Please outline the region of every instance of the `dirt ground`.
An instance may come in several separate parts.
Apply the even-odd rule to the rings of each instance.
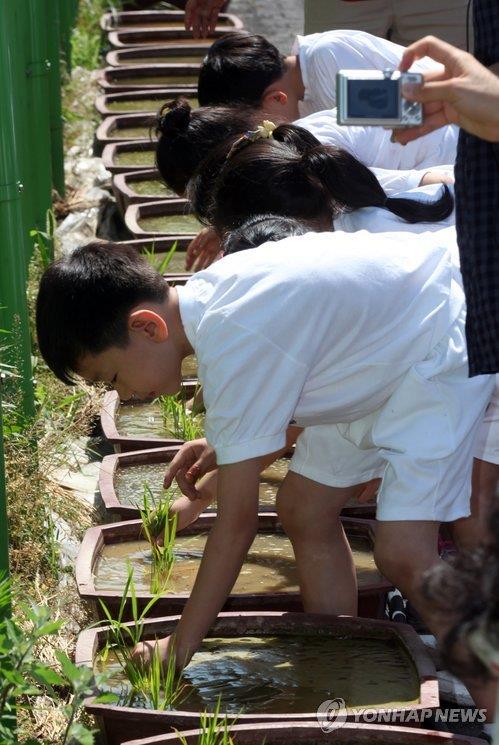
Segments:
[[[303,33],[304,14],[303,5],[303,0],[231,0],[230,11],[242,19],[247,29],[265,36],[278,47],[283,54],[289,53],[295,36]]]

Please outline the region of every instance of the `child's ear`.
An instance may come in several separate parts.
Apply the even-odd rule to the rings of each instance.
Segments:
[[[165,320],[157,313],[151,310],[145,309],[140,309],[129,314],[128,327],[130,332],[140,333],[144,334],[151,340],[155,342],[164,342],[168,337],[168,328]]]
[[[288,95],[283,91],[276,89],[272,89],[265,92],[262,99],[262,108],[264,109],[268,108],[269,104],[272,107],[280,106],[286,106],[288,99]]]

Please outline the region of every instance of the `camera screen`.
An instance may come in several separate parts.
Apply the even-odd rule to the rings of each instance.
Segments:
[[[347,97],[348,111],[348,116],[354,118],[397,118],[399,114],[399,82],[392,80],[387,79],[383,80],[349,80]]]

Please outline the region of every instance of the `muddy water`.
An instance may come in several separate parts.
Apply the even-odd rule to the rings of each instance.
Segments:
[[[116,494],[120,502],[125,505],[142,506],[143,504],[144,485],[147,484],[154,498],[159,499],[164,495],[163,486],[163,481],[168,465],[166,464],[151,464],[117,469],[114,483]],[[174,482],[168,491],[168,495],[174,498],[181,496],[181,493],[176,482]]]
[[[114,164],[118,166],[128,166],[132,167],[136,166],[151,167],[155,166],[155,152],[152,148],[151,150],[134,150],[119,152],[114,156]]]
[[[170,438],[174,437],[169,430],[166,429],[160,405],[157,401],[140,404],[128,404],[124,403],[119,406],[117,417],[117,427],[120,434],[138,437],[159,437]]]
[[[172,99],[166,92],[164,100],[153,98],[149,99],[145,98],[139,99],[133,99],[118,101],[113,101],[107,104],[108,109],[115,114],[137,112],[158,112],[165,101]],[[191,108],[198,108],[199,104],[196,98],[187,98]]]
[[[161,496],[164,476],[168,466],[167,464],[150,464],[138,466],[128,466],[117,470],[114,483],[117,496],[120,502],[127,505],[142,504],[142,499],[144,483],[147,483],[155,498]],[[274,507],[277,486],[265,481],[260,481],[259,499],[260,505],[267,507]],[[172,487],[175,491],[175,496],[181,494],[175,481]]]
[[[154,75],[145,76],[140,75],[120,76],[111,76],[111,82],[116,85],[129,85],[133,86],[148,85],[155,85],[159,87],[167,86],[196,85],[198,81],[198,75],[176,75],[172,72],[161,75]]]
[[[159,252],[154,254],[154,265],[157,269],[160,268],[164,273],[172,273],[189,274],[193,272],[186,272],[185,265],[185,251],[179,251],[174,253],[168,265],[165,267],[161,267],[161,265],[162,260],[167,256],[167,252]]]
[[[349,710],[360,708],[393,708],[419,703],[419,683],[416,669],[400,643],[393,639],[378,639],[363,637],[341,638],[307,635],[282,635],[278,637],[207,638],[184,672],[183,677],[185,698],[177,704],[176,709],[192,711],[214,710],[219,696],[221,700],[221,711],[233,714],[260,712],[278,714],[315,712],[321,702],[329,699],[342,698]],[[120,693],[126,687],[126,679],[115,659],[111,654],[106,665],[106,671],[113,674],[106,686]],[[97,662],[95,668],[102,669],[102,663]]]
[[[256,536],[233,590],[234,593],[299,592],[299,587],[293,550],[289,540],[285,534],[262,532]],[[145,540],[128,542],[104,546],[95,568],[95,580],[96,588],[102,590],[115,590],[122,593],[127,577],[127,563],[130,562],[134,569],[134,577],[137,590],[149,592],[151,580],[151,553]],[[202,556],[207,534],[198,534],[191,536],[178,536],[176,544],[179,553],[171,575],[168,592],[173,594],[189,593],[193,585]],[[353,553],[359,586],[362,587],[382,579],[375,565],[370,544],[367,539],[353,537],[349,538]]]
[[[178,196],[175,192],[166,185],[160,178],[156,179],[146,179],[138,181],[129,182],[129,187],[137,194],[144,196],[156,196],[159,198],[177,198]]]
[[[199,232],[203,226],[193,215],[183,214],[177,215],[161,215],[139,218],[139,225],[145,232],[154,232],[160,234],[168,233],[177,234],[195,234]]]

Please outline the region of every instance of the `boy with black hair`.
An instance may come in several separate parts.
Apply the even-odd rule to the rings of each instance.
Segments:
[[[226,35],[212,44],[201,66],[198,85],[198,99],[201,106],[228,104],[240,102],[262,107],[269,116],[285,113],[289,121],[320,111],[334,108],[336,104],[336,74],[339,69],[397,69],[404,53],[404,47],[387,40],[362,31],[350,30],[337,30],[297,37],[291,53],[285,56],[263,36],[245,31],[239,31]],[[439,65],[428,58],[416,62],[412,70],[422,72],[439,69]]]
[[[91,244],[52,264],[42,277],[37,303],[37,326],[40,349],[50,368],[66,383],[79,374],[91,383],[101,380],[115,387],[122,398],[174,394],[180,387],[182,358],[196,352],[206,408],[206,435],[218,463],[217,517],[206,546],[196,582],[176,630],[175,647],[179,663],[187,661],[199,645],[230,592],[257,529],[259,475],[263,462],[283,447],[290,420],[303,427],[289,473],[278,494],[278,511],[294,547],[305,610],[332,614],[356,612],[355,571],[339,518],[342,507],[374,476],[383,476],[378,502],[378,537],[375,554],[379,569],[426,614],[418,589],[421,573],[438,561],[436,541],[440,521],[456,521],[461,535],[465,535],[469,505],[472,448],[493,384],[489,375],[468,379],[464,335],[465,307],[458,266],[453,261],[454,242],[452,229],[430,234],[306,233],[228,256],[191,278],[184,287],[169,287],[132,248],[109,244]],[[166,659],[169,639],[159,642]]]

